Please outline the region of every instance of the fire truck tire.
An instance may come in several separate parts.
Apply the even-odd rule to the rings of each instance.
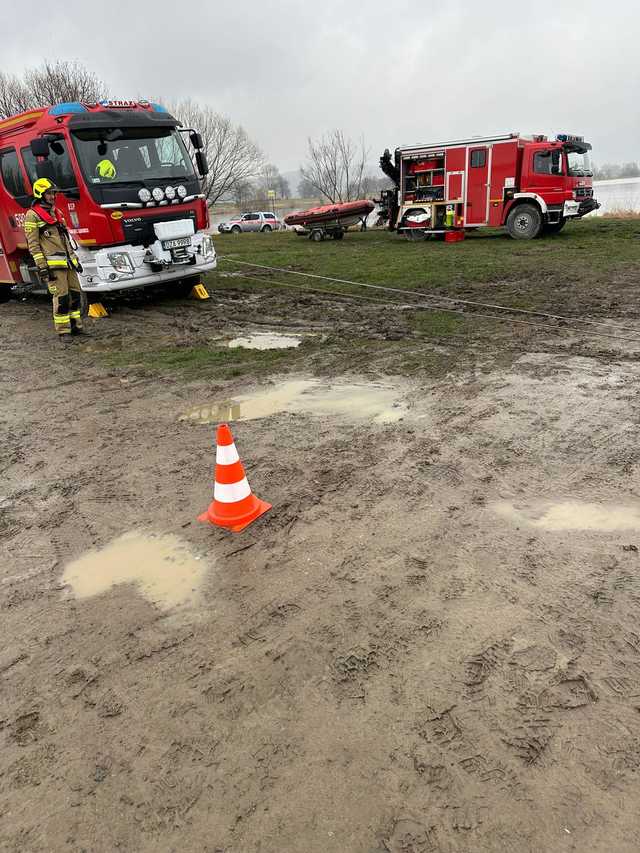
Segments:
[[[0,303],[4,303],[10,300],[11,296],[11,287],[4,285],[0,285]]]
[[[272,231],[272,227],[270,225],[266,224],[265,224],[262,229],[262,233],[269,233]]]
[[[335,240],[342,240],[344,236],[344,232],[341,230],[336,230],[333,234],[334,241]]]
[[[543,233],[552,235],[558,233],[562,230],[566,223],[566,218],[561,218],[558,222],[552,223],[546,223],[543,228]]]
[[[180,280],[172,284],[173,283],[168,283],[168,291],[173,296],[179,298],[185,298],[188,296],[195,285],[201,283],[202,279],[201,276],[192,276]]]
[[[319,242],[324,240],[324,234],[322,230],[318,229],[313,229],[310,234],[310,239],[315,242]]]
[[[511,210],[507,218],[506,227],[510,236],[515,239],[534,239],[540,234],[543,224],[542,215],[540,209],[534,205],[530,204],[519,204]]]
[[[241,228],[240,226],[236,225],[234,225],[231,229],[231,233],[236,234],[240,234],[242,229]]]

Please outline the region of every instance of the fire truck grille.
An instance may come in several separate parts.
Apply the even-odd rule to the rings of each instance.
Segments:
[[[177,219],[192,219],[194,226],[194,231],[197,230],[195,212],[190,211],[177,214],[126,217],[121,220],[124,234],[124,238],[126,242],[132,245],[138,245],[149,246],[157,240],[153,226],[157,223],[169,221]]]
[[[593,197],[593,189],[585,187],[579,187],[575,189],[575,198],[582,198]]]

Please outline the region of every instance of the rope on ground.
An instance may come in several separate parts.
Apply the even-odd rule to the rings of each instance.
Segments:
[[[385,286],[352,281],[247,262],[225,257],[219,259],[273,272],[284,273],[382,291],[396,293],[415,298],[421,297],[430,299],[512,313],[519,313],[531,316],[539,316],[570,324],[578,323],[611,328],[607,323],[577,318],[573,318],[537,311],[436,295]],[[570,330],[565,327],[560,327],[549,324],[529,322],[499,315],[482,313],[475,310],[471,313],[467,311],[435,305],[431,302],[411,303],[421,309],[461,315],[469,318],[476,317],[561,332]],[[356,295],[319,289],[305,288],[274,281],[263,276],[251,276],[241,273],[241,277],[255,280],[264,283],[311,292],[320,292],[340,297],[364,299]],[[640,343],[640,335],[632,337],[583,329],[572,330],[590,336],[602,337],[619,341]],[[370,300],[391,304],[401,305],[406,303],[395,302],[391,300],[375,299],[370,297]],[[615,325],[615,329],[637,331],[629,327]]]

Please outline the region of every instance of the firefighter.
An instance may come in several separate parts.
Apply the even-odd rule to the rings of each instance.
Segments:
[[[55,329],[63,343],[70,343],[72,334],[81,335],[86,334],[83,328],[81,313],[81,292],[77,272],[82,272],[82,267],[74,251],[66,226],[59,218],[54,206],[57,187],[47,178],[38,178],[33,185],[34,201],[25,218],[24,226],[28,247],[37,268],[40,279],[53,297],[53,319]]]

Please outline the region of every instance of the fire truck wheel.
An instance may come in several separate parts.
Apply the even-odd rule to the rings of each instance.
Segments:
[[[536,206],[529,204],[519,204],[508,215],[506,224],[507,230],[511,237],[515,239],[533,239],[538,236],[542,228],[542,215],[540,211]]]
[[[4,303],[8,301],[11,297],[11,290],[9,286],[4,285],[0,285],[0,303]]]
[[[195,285],[201,283],[202,279],[201,276],[194,276],[181,279],[179,281],[168,284],[168,292],[170,292],[172,296],[179,298],[185,298],[188,296]]]
[[[317,242],[324,240],[324,234],[322,230],[318,229],[311,230],[310,239]]]
[[[551,234],[551,235],[559,233],[565,225],[567,220],[565,218],[561,218],[558,222],[554,223],[546,223],[543,228],[543,233],[546,234]]]

